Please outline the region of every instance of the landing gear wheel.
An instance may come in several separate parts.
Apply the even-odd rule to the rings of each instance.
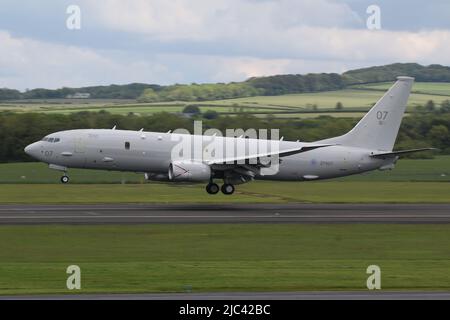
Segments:
[[[60,178],[62,179],[60,179],[63,184],[64,184],[68,183],[70,179],[69,178],[69,177],[65,175]]]
[[[234,193],[235,189],[235,187],[231,184],[226,184],[222,185],[221,189],[222,193],[226,195],[230,195]]]
[[[217,184],[213,183],[209,183],[206,187],[206,191],[210,194],[217,194],[219,191],[219,186]]]

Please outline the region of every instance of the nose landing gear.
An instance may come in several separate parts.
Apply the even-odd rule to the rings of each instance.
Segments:
[[[60,180],[63,184],[67,184],[69,181],[70,180],[68,176],[67,175],[63,175],[60,179]]]

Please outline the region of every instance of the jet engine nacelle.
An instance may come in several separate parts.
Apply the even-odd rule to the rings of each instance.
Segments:
[[[203,163],[199,162],[192,161],[186,160],[181,161],[175,161],[171,163],[169,167],[168,174],[169,180],[174,181],[190,181],[194,182],[197,181],[208,181],[211,176],[211,168],[207,165]]]

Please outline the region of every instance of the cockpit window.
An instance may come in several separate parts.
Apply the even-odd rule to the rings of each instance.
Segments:
[[[40,141],[44,141],[52,143],[56,143],[60,141],[60,138],[49,137],[45,137]]]

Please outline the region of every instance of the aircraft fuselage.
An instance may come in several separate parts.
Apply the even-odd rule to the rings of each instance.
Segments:
[[[48,141],[38,141],[27,147],[26,152],[42,162],[63,168],[76,168],[126,171],[159,174],[167,174],[171,159],[172,149],[177,142],[173,141],[172,133],[165,133],[119,130],[95,129],[81,129],[57,132],[46,137]],[[295,181],[306,180],[326,179],[350,175],[378,169],[392,163],[392,159],[380,159],[369,157],[373,151],[359,148],[335,145],[288,156],[282,158],[277,173],[266,175],[256,175],[254,179]],[[280,143],[280,149],[285,149],[309,145],[308,143],[283,141]],[[191,135],[192,139],[202,140],[203,149],[207,148],[209,137]],[[227,138],[218,137],[214,139],[244,139],[242,138]]]

